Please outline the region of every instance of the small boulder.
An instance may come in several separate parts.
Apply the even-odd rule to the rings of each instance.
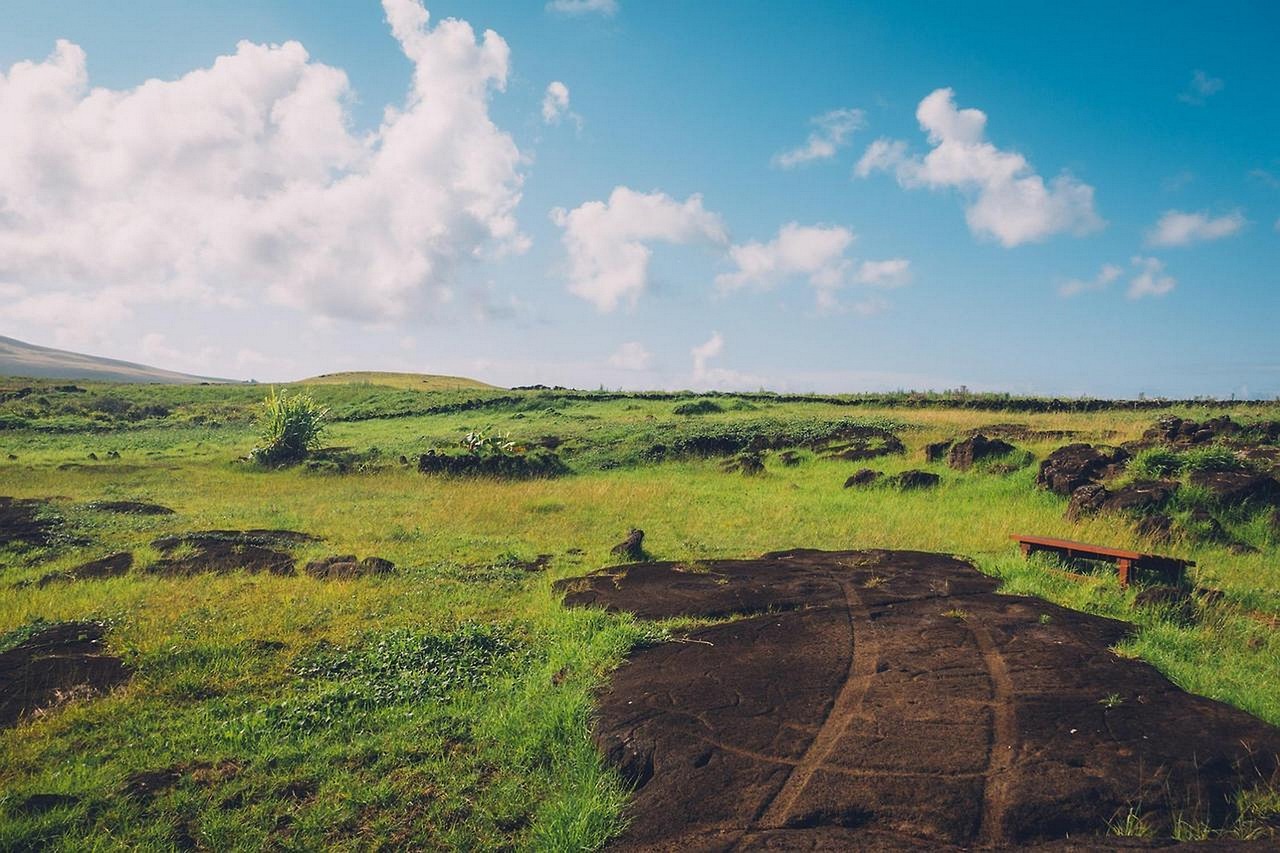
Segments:
[[[955,444],[949,451],[948,463],[951,468],[958,470],[967,470],[976,462],[993,457],[1003,456],[1013,451],[1014,446],[1000,439],[991,439],[979,433]]]
[[[1081,486],[1102,480],[1119,472],[1129,457],[1129,453],[1121,448],[1076,443],[1059,448],[1042,461],[1036,483],[1060,495],[1069,495]]]
[[[919,470],[908,470],[894,477],[891,482],[898,488],[904,490],[926,489],[936,487],[940,481],[940,477],[936,474]]]
[[[779,461],[786,467],[793,467],[799,465],[802,460],[801,454],[794,450],[787,450],[780,453],[778,456]]]
[[[1147,588],[1138,593],[1133,602],[1133,608],[1151,608],[1164,609],[1181,621],[1190,622],[1196,617],[1196,606],[1194,600],[1187,590],[1172,586],[1161,585]]]
[[[1196,471],[1191,474],[1191,484],[1205,489],[1221,504],[1232,506],[1248,503],[1264,505],[1280,506],[1280,482],[1269,476],[1246,471]]]
[[[384,558],[373,556],[369,556],[360,561],[359,568],[361,574],[368,575],[378,575],[389,574],[393,572],[395,567],[393,562]]]
[[[1172,497],[1179,487],[1177,481],[1135,481],[1109,494],[1103,501],[1100,508],[1104,511],[1113,512],[1127,512],[1141,514],[1163,507]]]
[[[1074,490],[1071,494],[1065,516],[1067,520],[1074,522],[1085,516],[1095,514],[1101,510],[1106,500],[1111,497],[1111,493],[1102,485],[1098,483],[1088,483]]]
[[[924,452],[925,458],[927,462],[939,462],[944,460],[954,444],[951,440],[937,442],[931,443],[925,445]]]
[[[348,578],[356,576],[358,569],[357,557],[353,555],[333,555],[310,561],[304,568],[305,573],[319,579]]]
[[[861,487],[871,486],[875,483],[883,476],[881,472],[869,468],[865,468],[858,471],[847,479],[844,484],[844,488]]]
[[[1223,543],[1231,541],[1231,537],[1221,525],[1210,513],[1203,509],[1195,509],[1189,513],[1183,528],[1192,538],[1206,542]]]
[[[634,527],[624,540],[616,545],[611,550],[611,554],[632,562],[641,562],[650,560],[650,556],[643,546],[645,534],[643,530]]]

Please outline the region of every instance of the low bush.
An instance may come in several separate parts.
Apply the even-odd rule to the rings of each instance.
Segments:
[[[1189,473],[1202,472],[1231,471],[1244,470],[1248,468],[1247,464],[1238,457],[1230,449],[1219,446],[1207,446],[1194,448],[1187,451],[1182,455],[1183,469]]]
[[[672,410],[674,414],[688,416],[721,413],[725,410],[720,404],[712,400],[704,399],[686,402],[676,405]]]
[[[251,461],[271,467],[276,467],[300,463],[317,446],[327,418],[327,410],[307,394],[289,396],[287,390],[277,394],[274,389],[263,401],[258,423],[260,431],[260,445],[250,452]]]
[[[1154,447],[1141,450],[1128,464],[1128,471],[1140,479],[1163,479],[1175,476],[1181,472],[1185,463],[1183,459],[1177,452],[1161,447]]]

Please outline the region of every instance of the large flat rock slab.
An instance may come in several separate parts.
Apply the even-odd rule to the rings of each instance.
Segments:
[[[1224,704],[1188,694],[1144,662],[1119,657],[1109,649],[1129,630],[1127,624],[1071,611],[1038,599],[995,594],[997,583],[963,560],[933,553],[881,551],[791,551],[754,560],[635,564],[559,582],[567,605],[629,610],[644,618],[745,615],[635,653],[600,697],[595,736],[601,750],[636,788],[628,829],[614,846],[628,850],[865,849],[935,850],[1051,845],[1058,849],[1113,849],[1119,839],[1105,837],[1109,825],[1134,813],[1167,838],[1176,817],[1222,826],[1232,819],[1236,792],[1276,778],[1280,730]]]

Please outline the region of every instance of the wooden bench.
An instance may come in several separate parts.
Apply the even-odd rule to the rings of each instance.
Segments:
[[[1013,534],[1010,538],[1019,543],[1023,555],[1028,557],[1036,551],[1053,552],[1070,559],[1102,560],[1116,564],[1121,587],[1127,587],[1132,573],[1140,569],[1156,572],[1170,582],[1179,583],[1183,580],[1186,568],[1196,565],[1193,561],[1166,556],[1112,548],[1069,540]]]

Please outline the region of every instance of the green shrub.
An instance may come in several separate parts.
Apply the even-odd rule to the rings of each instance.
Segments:
[[[250,458],[257,463],[273,467],[294,464],[306,458],[310,451],[316,448],[327,417],[327,409],[319,404],[307,393],[290,397],[286,390],[277,394],[273,388],[270,395],[263,400],[258,423],[260,432],[260,445],[251,451]]]
[[[672,409],[673,413],[679,415],[698,415],[718,413],[722,413],[724,409],[720,404],[712,400],[704,399],[694,401],[690,401],[679,404]]]
[[[1174,451],[1164,448],[1154,447],[1140,451],[1128,465],[1128,470],[1139,478],[1154,479],[1160,479],[1175,476],[1181,471],[1185,463],[1182,457]]]
[[[1229,449],[1221,446],[1208,446],[1188,450],[1184,453],[1182,458],[1184,469],[1189,472],[1233,471],[1246,469],[1248,466]]]

